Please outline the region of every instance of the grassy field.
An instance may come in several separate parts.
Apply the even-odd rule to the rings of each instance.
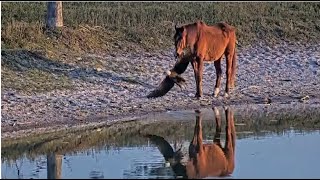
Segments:
[[[93,32],[97,31],[105,33],[89,33],[93,40],[86,45],[84,49],[90,46],[97,47],[102,44],[113,44],[120,41],[124,42],[126,41],[135,43],[147,49],[161,48],[171,46],[174,29],[174,23],[183,24],[193,22],[200,19],[210,24],[220,21],[224,21],[237,27],[237,31],[239,42],[244,45],[262,40],[273,42],[280,40],[290,40],[294,41],[301,40],[310,41],[317,40],[320,36],[320,2],[314,2],[224,2],[114,2],[63,2],[64,25],[66,26],[65,31],[74,30],[68,34],[79,36],[82,27],[86,26],[85,30]],[[46,2],[2,2],[2,44],[6,48],[36,48],[43,45],[48,46],[55,42],[49,43],[45,41],[46,36],[43,32],[43,24],[45,23],[46,9]],[[79,37],[72,40],[75,45],[83,40],[88,39]],[[107,30],[109,38],[105,37],[106,33]],[[103,42],[98,41],[102,36]]]

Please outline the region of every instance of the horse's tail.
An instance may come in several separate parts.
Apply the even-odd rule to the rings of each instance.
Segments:
[[[236,75],[237,71],[236,73],[237,69],[237,58],[236,47],[235,47],[233,56],[231,57],[233,57],[232,60],[232,84],[231,82],[233,88],[234,86],[235,88]]]

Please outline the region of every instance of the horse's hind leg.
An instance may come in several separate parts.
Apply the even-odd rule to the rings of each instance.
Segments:
[[[234,53],[233,51],[231,52],[227,52],[226,55],[226,78],[227,78],[226,82],[226,86],[225,95],[223,96],[228,97],[229,95],[230,89],[231,89],[232,73],[232,62]]]
[[[216,61],[214,61],[214,64],[216,72],[216,82],[213,96],[216,97],[217,97],[220,91],[221,82],[222,76],[221,61],[221,58]]]
[[[235,148],[236,134],[234,124],[234,113],[230,106],[225,108],[226,124],[226,130],[225,128],[226,134],[226,139],[225,143],[224,152],[228,162],[228,173],[232,173],[234,169],[234,162]]]
[[[237,60],[236,49],[234,49],[234,52],[232,60],[232,74],[231,87],[229,88],[233,88],[235,87],[235,83],[237,70]]]

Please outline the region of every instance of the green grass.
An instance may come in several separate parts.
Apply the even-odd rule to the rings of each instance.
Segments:
[[[315,40],[319,38],[320,30],[320,2],[203,2],[139,2],[63,2],[63,6],[64,22],[65,26],[75,29],[81,25],[100,26],[109,30],[114,34],[117,32],[125,36],[113,39],[117,41],[125,40],[139,44],[145,48],[154,46],[159,47],[168,46],[172,45],[172,38],[174,29],[173,23],[183,24],[193,22],[200,19],[210,24],[220,21],[225,21],[237,27],[239,42],[243,44],[252,43],[261,40],[273,41],[280,40]],[[45,2],[4,2],[2,5],[2,27],[5,45],[11,47],[17,46],[19,41],[27,40],[30,35],[26,36],[26,27],[18,29],[21,26],[26,26],[21,22],[30,24],[29,29],[35,32],[36,35],[41,35],[41,29],[38,24],[45,24],[46,6]],[[114,43],[111,38],[107,43]],[[27,43],[21,42],[20,47]],[[14,40],[9,40],[12,38],[17,38]]]

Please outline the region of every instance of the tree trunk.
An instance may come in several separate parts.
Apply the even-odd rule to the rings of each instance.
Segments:
[[[56,1],[52,2],[48,2],[47,5],[47,14],[46,27],[50,29],[53,29],[64,26],[63,25],[63,21],[62,6],[62,1]]]

